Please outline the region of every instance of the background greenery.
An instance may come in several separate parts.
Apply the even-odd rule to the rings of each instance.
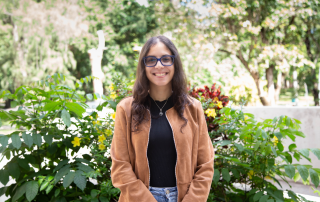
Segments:
[[[102,70],[105,75],[104,86],[109,86],[111,75],[118,75],[128,79],[134,79],[135,70],[139,49],[150,36],[161,34],[171,38],[180,52],[186,72],[191,83],[201,85],[210,84],[212,80],[223,86],[223,90],[230,95],[234,95],[237,102],[243,97],[248,100],[247,104],[258,105],[291,104],[282,99],[286,92],[291,92],[290,99],[298,97],[303,98],[297,91],[305,92],[306,83],[310,97],[306,97],[314,105],[319,105],[318,97],[320,43],[319,38],[319,3],[315,0],[305,0],[295,1],[291,0],[275,1],[254,0],[184,1],[174,0],[146,1],[149,6],[141,5],[133,0],[126,1],[106,0],[51,0],[47,1],[37,0],[0,0],[0,88],[13,92],[20,86],[36,80],[44,79],[47,74],[64,73],[70,82],[91,75],[90,61],[88,51],[98,45],[96,30],[104,30],[107,50],[103,52]],[[92,93],[92,83],[84,84],[85,93]],[[8,100],[5,107],[10,107]],[[293,76],[297,72],[297,79]]]

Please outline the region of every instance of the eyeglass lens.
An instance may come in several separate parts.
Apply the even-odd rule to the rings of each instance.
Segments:
[[[165,56],[161,58],[161,63],[164,65],[169,66],[173,64],[173,58],[169,56]],[[157,62],[158,61],[156,57],[149,57],[145,59],[145,62],[146,66],[155,66]]]

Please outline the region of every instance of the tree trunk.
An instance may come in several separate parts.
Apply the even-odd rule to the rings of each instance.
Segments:
[[[274,66],[273,65],[269,66],[266,70],[267,87],[268,89],[268,96],[269,106],[274,105],[275,105],[275,88],[273,80],[273,76]]]
[[[280,94],[283,80],[282,72],[279,70],[277,76],[277,82],[275,88],[275,95],[274,100],[275,98],[275,102],[279,101]]]
[[[257,72],[253,72],[251,71],[250,73],[253,78],[256,85],[258,91],[258,95],[262,104],[264,105],[262,106],[266,106],[270,105],[269,102],[265,96],[263,92],[263,90],[261,86],[260,85],[260,80],[259,73]]]
[[[313,88],[312,90],[314,101],[315,106],[319,106],[319,93],[318,84],[317,82],[313,82]],[[312,71],[312,72],[314,79],[312,80],[316,80],[316,72],[314,68]]]
[[[246,69],[247,69],[254,80],[255,83],[258,91],[258,95],[262,104],[265,106],[271,105],[270,104],[266,97],[263,89],[260,85],[260,79],[259,72],[253,70],[249,68],[248,62],[245,60],[240,50],[237,50],[238,54],[236,55],[238,59],[239,59]],[[226,52],[228,51],[224,51],[222,52]],[[220,48],[219,50],[221,50]],[[230,53],[229,51],[228,53]]]

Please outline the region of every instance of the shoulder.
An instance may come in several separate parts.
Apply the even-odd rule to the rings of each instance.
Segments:
[[[126,115],[130,115],[131,111],[132,104],[133,100],[133,97],[131,96],[127,97],[126,97],[121,100],[117,105],[117,110],[115,111],[119,111],[120,108],[121,110],[122,111],[126,113]]]
[[[190,102],[186,107],[187,108],[190,110],[195,111],[193,110],[197,111],[202,109],[202,105],[200,101],[195,98],[188,95],[188,98]]]

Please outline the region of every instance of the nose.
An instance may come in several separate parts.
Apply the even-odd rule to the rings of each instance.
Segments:
[[[158,69],[164,68],[165,67],[161,64],[160,60],[158,60],[156,65],[155,68]]]

